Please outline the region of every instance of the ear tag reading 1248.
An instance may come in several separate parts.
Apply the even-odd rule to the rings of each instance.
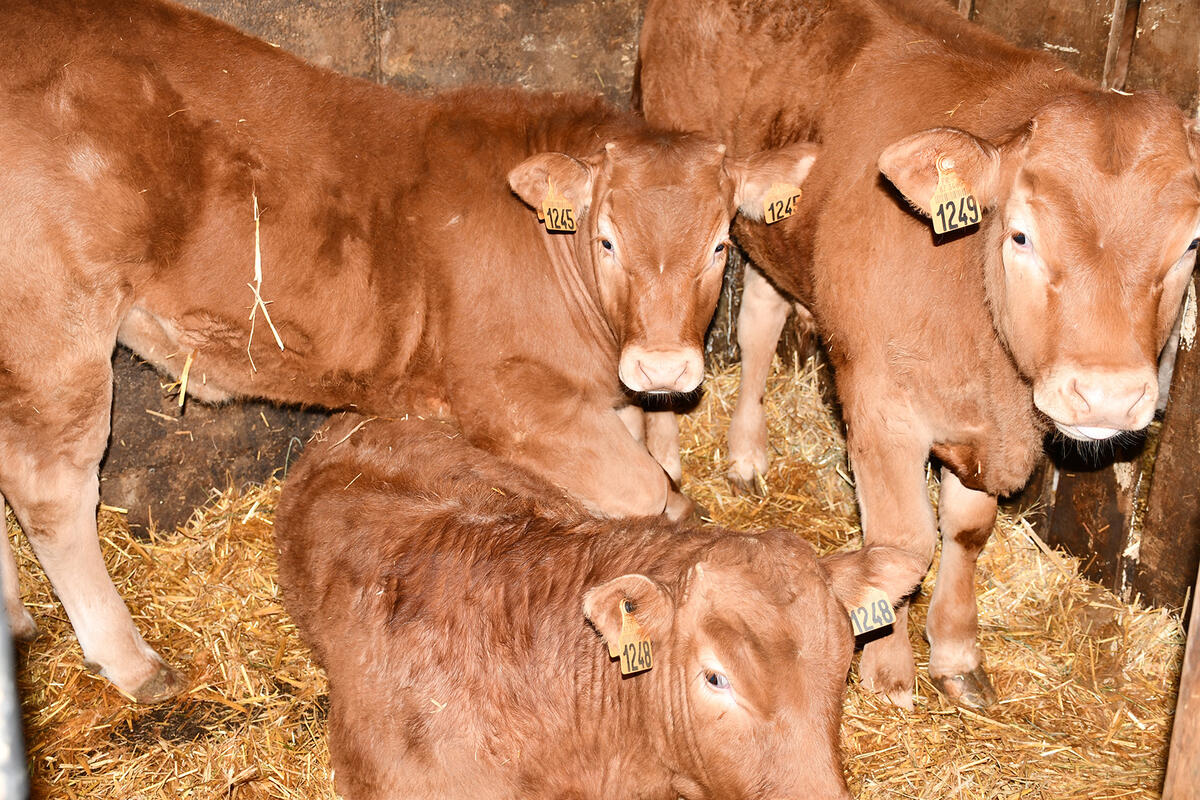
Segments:
[[[797,186],[791,184],[775,183],[770,188],[763,200],[764,219],[767,224],[772,224],[793,215],[801,195],[801,189]]]
[[[891,602],[887,596],[882,590],[872,587],[868,587],[865,599],[860,605],[850,611],[850,615],[854,631],[857,636],[895,623],[895,617]]]
[[[620,656],[620,667],[623,675],[628,675],[652,669],[653,663],[651,642],[632,613],[633,603],[624,598],[619,604],[622,620],[622,624],[617,645],[609,644],[610,657]]]
[[[980,221],[981,215],[978,202],[972,195],[969,188],[955,171],[953,161],[943,156],[938,156],[935,163],[938,179],[930,203],[933,226],[935,234],[943,234],[976,224]]]
[[[539,220],[543,221],[548,231],[572,233],[576,232],[575,210],[570,201],[557,191],[552,181],[548,181],[548,190],[538,211]]]

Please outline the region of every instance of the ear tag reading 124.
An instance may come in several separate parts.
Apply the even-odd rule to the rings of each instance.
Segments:
[[[793,215],[801,195],[801,189],[797,186],[791,184],[775,183],[770,188],[763,200],[764,219],[767,224],[772,224]]]
[[[969,188],[954,170],[954,161],[944,156],[938,156],[935,163],[938,178],[936,187],[930,201],[933,226],[935,234],[943,234],[976,224],[980,221],[981,215],[978,202],[972,195]]]
[[[548,190],[538,211],[539,220],[543,221],[548,231],[572,233],[576,232],[575,210],[570,201],[557,191],[552,181],[548,181]]]
[[[854,631],[857,636],[895,623],[895,617],[891,602],[887,596],[882,590],[872,587],[868,587],[865,599],[860,605],[850,611],[850,615]]]
[[[619,604],[622,620],[622,624],[617,645],[609,644],[610,657],[620,656],[620,667],[623,675],[628,675],[648,670],[653,667],[652,647],[649,639],[632,613],[633,603],[627,599],[623,599]]]

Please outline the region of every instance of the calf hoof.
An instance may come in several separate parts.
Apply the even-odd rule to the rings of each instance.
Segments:
[[[129,693],[138,704],[155,704],[172,698],[183,692],[188,687],[188,681],[185,675],[164,663],[159,665],[157,672],[135,690]]]
[[[957,706],[975,709],[987,708],[997,702],[997,694],[986,671],[981,664],[968,672],[947,676],[932,676],[933,683],[940,693]]]
[[[670,520],[677,522],[712,522],[707,509],[679,491],[673,491],[668,499],[664,513]]]
[[[893,682],[884,682],[863,678],[862,682],[865,687],[875,694],[881,697],[895,707],[911,712],[915,710],[914,699],[914,692],[912,687]]]
[[[760,473],[751,467],[748,471],[735,464],[727,472],[726,476],[735,495],[765,496],[765,484]]]

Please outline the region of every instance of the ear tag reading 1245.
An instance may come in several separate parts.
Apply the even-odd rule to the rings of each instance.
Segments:
[[[624,599],[619,603],[622,624],[617,645],[609,644],[610,657],[620,656],[620,667],[623,675],[628,675],[648,670],[653,667],[652,647],[649,639],[632,613],[633,605],[631,601]]]
[[[938,156],[935,163],[938,179],[930,203],[933,226],[935,234],[943,234],[976,224],[980,221],[981,215],[978,202],[972,195],[969,188],[954,170],[954,161],[944,156]]]
[[[538,211],[538,218],[544,222],[548,231],[571,233],[576,232],[575,210],[570,201],[557,191],[552,181],[548,181],[548,190]]]
[[[882,590],[872,587],[868,587],[865,599],[860,605],[850,611],[850,615],[854,631],[857,636],[895,623],[895,617],[891,602],[887,596]]]
[[[791,184],[775,183],[770,188],[763,200],[764,219],[767,224],[772,224],[793,215],[801,195],[801,189],[797,186]]]

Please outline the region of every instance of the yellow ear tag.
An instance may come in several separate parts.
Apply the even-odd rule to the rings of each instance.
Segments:
[[[981,211],[978,203],[971,193],[970,189],[954,169],[954,160],[944,156],[938,156],[935,163],[938,177],[937,183],[930,202],[934,233],[942,234],[977,224],[981,218]]]
[[[575,209],[569,200],[557,191],[552,181],[548,181],[548,190],[538,211],[539,220],[544,222],[548,231],[574,233],[576,230]]]
[[[609,644],[610,657],[620,657],[620,667],[623,675],[628,675],[648,670],[653,667],[652,646],[632,612],[634,606],[630,600],[624,598],[619,604],[622,620],[622,624],[617,645]]]
[[[854,631],[857,636],[895,623],[895,617],[891,601],[883,591],[874,587],[868,587],[865,598],[860,605],[849,612]]]
[[[763,200],[764,219],[767,224],[772,224],[793,215],[801,195],[801,189],[793,184],[773,183]]]

